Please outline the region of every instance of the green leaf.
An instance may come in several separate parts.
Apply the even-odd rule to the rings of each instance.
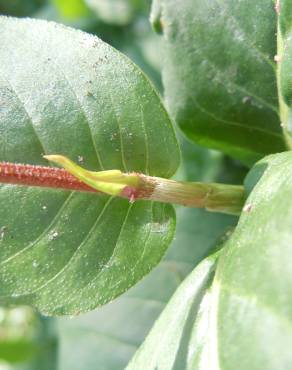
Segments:
[[[247,211],[243,213],[237,228],[225,247],[219,261],[216,277],[217,300],[218,344],[219,351],[218,360],[223,369],[234,369],[235,365],[238,370],[250,369],[255,370],[262,368],[268,370],[291,368],[292,364],[291,346],[292,338],[291,324],[292,320],[291,300],[292,292],[291,254],[291,245],[292,187],[291,182],[292,152],[270,156],[259,162],[247,177],[246,182],[247,191],[252,191],[247,201]],[[228,354],[219,348],[229,348]]]
[[[210,259],[205,260],[190,276],[177,291],[174,297],[155,325],[147,339],[134,357],[129,369],[164,369],[209,370],[218,369],[227,370],[290,369],[292,365],[291,345],[292,339],[291,323],[292,319],[291,298],[292,294],[291,249],[292,186],[291,181],[292,151],[269,156],[258,163],[247,176],[246,183],[247,192],[251,192],[238,225],[219,253],[218,264],[212,283],[201,295],[199,306],[197,302],[198,296],[194,288],[204,274],[203,266],[210,266]],[[150,366],[146,359],[153,359]],[[167,333],[162,339],[161,333]]]
[[[181,207],[177,209],[177,224],[176,237],[163,260],[150,274],[129,291],[111,303],[92,312],[72,320],[65,318],[58,319],[60,366],[61,370],[86,370],[90,369],[101,370],[120,370],[124,369],[132,356],[143,341],[157,318],[181,282],[209,251],[224,231],[235,224],[237,218],[221,214],[210,213],[200,209],[192,209]],[[183,160],[179,173],[179,179],[194,181],[215,181],[221,171],[223,163],[222,154],[209,151],[183,141]],[[78,347],[80,351],[72,353],[72,346]],[[228,171],[234,173],[235,169],[229,166]]]
[[[2,17],[0,21],[1,37],[0,96],[1,106],[5,108],[0,110],[0,160],[38,164],[48,164],[42,158],[42,154],[61,153],[91,170],[110,169],[142,172],[169,178],[175,171],[179,161],[178,145],[168,116],[152,86],[140,70],[121,54],[95,37],[54,23],[31,20],[19,20]],[[138,202],[130,205],[126,200],[94,195],[16,186],[2,185],[0,192],[0,218],[1,222],[0,259],[0,302],[5,303],[23,303],[33,305],[43,312],[49,314],[74,314],[89,310],[114,298],[129,288],[146,274],[159,262],[173,236],[175,220],[173,207],[149,202]]]
[[[193,366],[193,353],[199,351],[203,342],[202,338],[194,338],[192,331],[195,319],[201,316],[199,310],[201,304],[208,300],[209,296],[208,289],[214,276],[215,264],[216,259],[213,257],[207,259],[200,264],[180,286],[157,321],[143,344],[133,358],[127,368],[127,370],[140,370],[145,369],[149,370],[164,369],[179,369],[190,370],[199,368]],[[201,337],[205,336],[204,329],[201,333]],[[193,347],[189,346],[190,341]]]
[[[279,120],[275,56],[277,52],[275,35],[277,27],[276,14],[273,0],[246,1],[218,0],[184,0],[177,6],[176,0],[155,0],[153,5],[152,20],[155,28],[163,32],[164,51],[163,80],[167,105],[169,111],[186,135],[193,140],[203,145],[219,149],[249,164],[267,154],[285,150],[285,146]]]

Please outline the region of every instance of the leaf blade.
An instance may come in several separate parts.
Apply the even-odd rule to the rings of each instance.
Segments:
[[[57,152],[67,155],[91,170],[118,168],[122,170],[125,162],[128,170],[171,177],[179,162],[179,150],[171,123],[156,92],[141,71],[122,55],[95,37],[54,23],[32,20],[19,20],[1,17],[1,37],[0,98],[5,107],[0,113],[0,158],[7,161],[43,164],[42,154]],[[173,235],[175,222],[175,216],[171,207],[153,205],[141,201],[130,208],[126,201],[97,196],[42,189],[3,185],[0,190],[1,206],[0,214],[1,226],[4,232],[1,238],[1,303],[24,303],[34,305],[47,314],[72,314],[91,309],[121,293],[147,273],[161,258]],[[105,268],[109,256],[113,256],[113,265],[108,268],[111,272],[94,286],[89,280],[97,276],[100,269]],[[130,217],[120,243],[120,253],[115,239],[129,211]],[[78,286],[89,294],[82,304],[69,290],[78,290]],[[145,256],[139,245],[139,238],[143,239],[150,234]],[[71,260],[75,267],[70,274],[65,274],[66,266]],[[135,261],[131,257],[132,247],[140,264],[135,267]],[[160,233],[156,233],[151,229],[158,224],[161,228]],[[156,129],[163,133],[162,144],[156,133]],[[113,278],[123,278],[115,288]],[[132,275],[123,273],[127,265]],[[97,296],[98,288],[106,294]]]
[[[215,0],[207,3],[202,1],[185,1],[178,10],[174,1],[157,0],[153,6],[152,18],[154,25],[158,25],[163,33],[164,50],[163,82],[165,87],[167,106],[172,116],[189,138],[203,145],[219,149],[249,164],[269,153],[283,151],[285,146],[278,116],[278,99],[274,57],[276,53],[276,14],[273,1],[268,1],[238,3]]]
[[[215,259],[209,258],[201,263],[181,285],[168,304],[162,314],[156,322],[145,341],[136,353],[127,367],[127,369],[144,369],[147,361],[147,369],[152,370],[159,368],[168,369],[179,369],[177,368],[192,369],[187,362],[185,351],[186,347],[184,343],[185,340],[187,344],[191,337],[192,326],[200,306],[201,301],[203,300],[209,285],[214,275],[215,265]],[[146,361],[147,358],[152,360]]]

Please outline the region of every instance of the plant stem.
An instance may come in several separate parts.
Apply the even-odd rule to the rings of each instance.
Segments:
[[[156,177],[148,176],[138,173],[123,174],[132,178],[136,178],[137,185],[125,185],[124,189],[120,192],[119,196],[130,199],[131,202],[137,199],[152,200],[160,202],[180,204],[184,206],[200,208],[205,208],[210,211],[227,213],[228,214],[240,214],[245,200],[244,190],[243,186],[230,185],[213,183],[187,182],[182,182]],[[6,183],[18,185],[34,186],[77,191],[102,193],[78,179],[66,170],[59,168],[0,162],[0,183]]]
[[[140,175],[143,184],[142,188],[147,189],[150,185],[154,191],[148,196],[148,199],[162,202],[179,204],[185,206],[199,208],[204,208],[210,211],[219,212],[230,214],[240,214],[245,201],[245,194],[243,186],[214,183],[188,182],[183,182],[148,176]]]
[[[278,0],[276,2],[275,9],[277,13],[278,20],[277,33],[277,52],[276,59],[277,63],[276,67],[277,87],[279,107],[280,124],[283,130],[284,136],[285,141],[288,149],[291,150],[292,148],[292,140],[290,130],[288,126],[288,114],[289,112],[288,107],[283,98],[281,90],[281,73],[282,61],[284,54],[284,42],[281,31],[279,19],[280,13],[280,1]]]
[[[59,168],[39,166],[23,164],[19,164],[4,162],[0,162],[0,183],[5,183],[19,185],[33,186],[69,190],[92,192],[98,192],[96,190],[82,182],[65,170]]]

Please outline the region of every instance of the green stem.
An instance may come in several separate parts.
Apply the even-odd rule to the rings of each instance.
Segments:
[[[276,70],[277,86],[278,95],[279,109],[279,116],[284,135],[285,141],[288,149],[292,150],[292,140],[290,132],[289,134],[288,120],[289,118],[288,113],[288,108],[283,98],[281,91],[281,69],[282,61],[284,54],[284,50],[283,39],[280,26],[280,2],[281,1],[277,0],[275,8],[278,16],[277,35],[277,55],[275,56],[277,64]]]
[[[60,165],[83,182],[99,191],[112,195],[125,197],[132,201],[139,199],[152,200],[160,202],[178,204],[190,207],[204,208],[210,211],[232,214],[240,214],[245,200],[244,188],[241,186],[218,184],[194,183],[182,182],[156,177],[152,177],[137,173],[123,173],[117,170],[94,172],[84,169],[67,158],[60,155],[47,155],[45,158]]]
[[[245,201],[245,194],[243,186],[231,185],[215,183],[187,182],[182,182],[160,178],[140,175],[143,185],[139,186],[145,190],[148,186],[154,190],[143,199],[149,199],[161,202],[178,204],[189,207],[204,208],[210,211],[239,215],[242,209]]]
[[[138,173],[123,173],[118,170],[114,170],[97,172],[89,171],[77,165],[64,156],[55,155],[46,157],[46,158],[64,167],[64,169],[0,162],[0,183],[5,183],[18,185],[35,186],[50,188],[101,193],[127,198],[132,202],[139,199],[178,204],[189,207],[204,208],[210,211],[231,214],[240,214],[245,200],[245,195],[243,186],[239,186],[213,183],[187,182],[182,182],[156,177],[149,176]]]

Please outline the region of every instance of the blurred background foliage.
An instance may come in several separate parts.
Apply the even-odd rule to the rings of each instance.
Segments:
[[[176,237],[163,261],[143,280],[128,292],[111,303],[88,314],[75,318],[45,318],[40,316],[30,308],[25,307],[11,308],[0,308],[0,370],[122,370],[143,340],[170,297],[187,274],[206,256],[217,240],[230,231],[237,221],[235,217],[209,213],[203,210],[187,209],[180,207],[177,211],[177,230]],[[19,17],[28,17],[58,22],[96,35],[125,54],[143,69],[163,97],[163,91],[160,71],[162,67],[162,47],[160,39],[152,30],[149,20],[151,0],[0,0],[0,14]],[[236,162],[220,153],[199,147],[190,143],[178,132],[182,150],[182,163],[176,177],[181,180],[194,181],[218,181],[241,184],[247,170]]]
[[[34,312],[34,310],[28,307],[17,307],[13,308],[0,308],[0,370],[30,370],[37,369],[48,370],[57,369],[58,353],[58,343],[57,334],[55,328],[55,323],[52,319],[43,317]]]

